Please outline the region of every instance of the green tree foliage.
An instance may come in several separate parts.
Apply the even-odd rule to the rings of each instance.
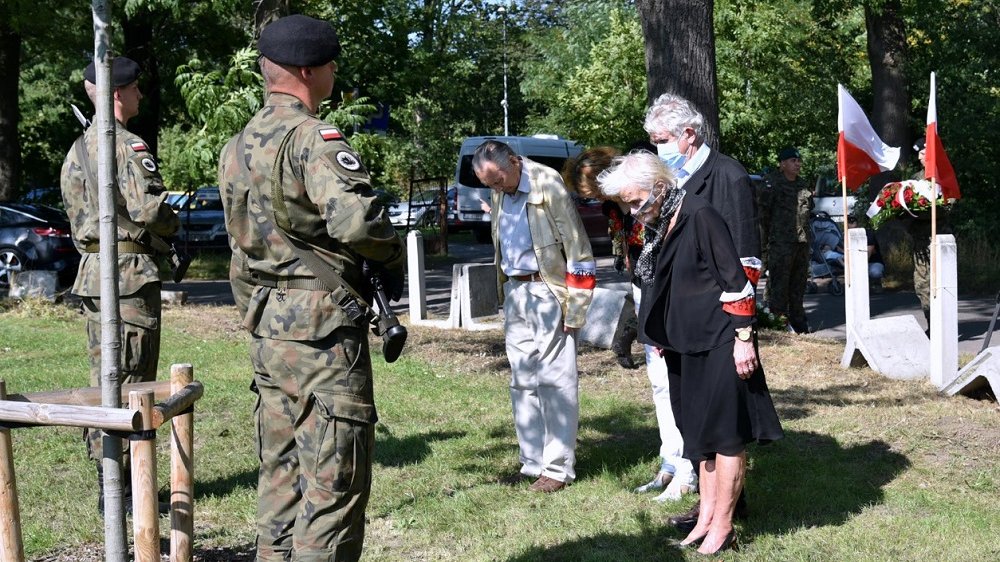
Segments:
[[[637,14],[628,2],[583,0],[569,3],[565,6],[565,20],[550,28],[539,29],[526,37],[527,46],[525,59],[520,63],[525,75],[520,88],[531,105],[532,111],[528,118],[528,133],[556,133],[589,146],[607,144],[625,148],[635,141],[646,137],[641,125],[646,96],[645,67],[642,36]]]
[[[910,63],[908,70],[911,97],[913,126],[918,136],[922,136],[925,125],[930,71],[936,71],[938,129],[949,157],[956,171],[963,196],[953,215],[959,234],[970,233],[992,239],[993,212],[1000,204],[997,164],[1000,159],[1000,130],[996,125],[1000,120],[1000,73],[1000,10],[995,2],[987,0],[914,0],[904,4],[908,27]]]
[[[844,84],[864,107],[866,98],[870,101],[870,78],[865,57],[864,19],[861,7],[826,13],[801,0],[773,0],[769,2],[755,2],[748,0],[717,0],[715,20],[722,139],[721,148],[753,171],[776,166],[776,155],[782,146],[797,145],[803,153],[804,174],[808,177],[820,170],[832,171],[835,164],[837,129],[837,82]]]

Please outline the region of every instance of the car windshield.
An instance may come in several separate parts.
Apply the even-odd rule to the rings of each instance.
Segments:
[[[26,204],[6,203],[4,207],[15,212],[10,216],[16,219],[19,216],[24,218],[20,220],[12,220],[11,225],[20,222],[30,222],[35,220],[39,220],[49,223],[64,223],[68,222],[68,218],[64,212],[56,208],[46,206]]]
[[[190,204],[187,205],[187,208],[194,211],[222,211],[223,209],[219,190],[216,188],[214,189],[199,189],[194,195],[194,197]]]

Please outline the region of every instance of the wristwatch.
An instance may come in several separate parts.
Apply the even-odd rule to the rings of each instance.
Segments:
[[[736,328],[735,330],[737,339],[741,341],[746,342],[751,341],[753,333],[753,327],[745,327],[743,328]]]

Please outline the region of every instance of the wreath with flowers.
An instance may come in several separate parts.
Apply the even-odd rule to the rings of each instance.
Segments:
[[[947,202],[942,198],[940,186],[925,180],[908,180],[904,181],[888,183],[880,191],[873,201],[867,212],[870,221],[871,227],[877,229],[888,220],[896,217],[908,215],[914,217],[930,212],[932,204],[932,199],[937,198],[937,206],[944,206]]]

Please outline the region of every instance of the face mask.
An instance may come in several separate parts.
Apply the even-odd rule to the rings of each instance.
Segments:
[[[668,142],[656,145],[658,156],[667,166],[674,170],[680,169],[683,165],[685,161],[685,156],[679,152],[679,146],[677,141]]]
[[[648,213],[652,208],[655,202],[662,194],[652,190],[649,194],[644,202],[638,207],[630,207],[630,212],[632,216],[638,219]]]

